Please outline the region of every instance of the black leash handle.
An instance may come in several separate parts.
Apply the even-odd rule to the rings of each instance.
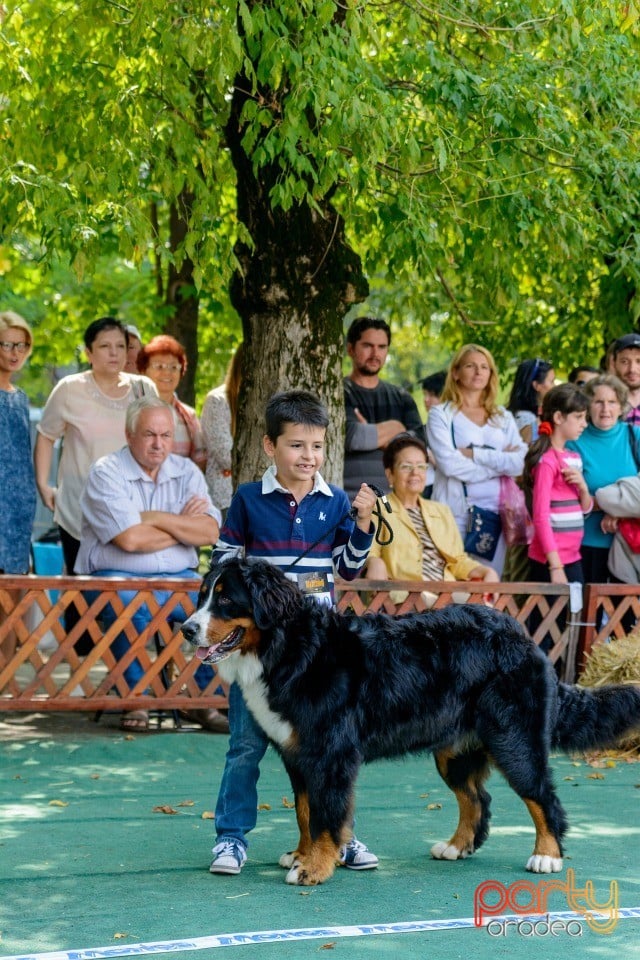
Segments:
[[[376,503],[372,513],[376,517],[377,525],[376,523],[375,540],[381,546],[389,546],[393,540],[393,530]],[[376,496],[382,503],[388,513],[392,513],[392,508],[385,493],[373,483],[366,484],[372,489]],[[350,511],[350,515],[353,519],[357,519],[357,509],[352,507]],[[386,533],[386,538],[382,540],[382,529],[384,526]]]

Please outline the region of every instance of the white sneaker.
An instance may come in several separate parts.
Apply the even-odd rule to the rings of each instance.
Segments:
[[[212,850],[214,857],[210,865],[209,871],[212,873],[227,874],[239,874],[247,858],[246,851],[241,842],[235,839],[231,838],[223,840],[216,845]]]
[[[368,850],[367,846],[361,842],[354,836],[347,844],[340,847],[339,852],[339,861],[342,866],[355,870],[362,870],[373,869],[377,867],[379,863],[377,856]]]

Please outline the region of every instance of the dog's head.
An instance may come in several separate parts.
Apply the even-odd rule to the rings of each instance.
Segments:
[[[237,651],[241,654],[256,650],[259,645],[262,633],[286,622],[301,605],[302,595],[296,586],[279,570],[265,561],[232,559],[216,566],[204,578],[200,591],[196,612],[189,617],[182,626],[182,634],[196,649],[196,657],[204,663],[218,663]]]

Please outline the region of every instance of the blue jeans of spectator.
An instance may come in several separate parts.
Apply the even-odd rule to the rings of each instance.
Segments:
[[[266,751],[269,742],[264,732],[257,724],[245,703],[240,687],[234,682],[229,689],[229,711],[230,741],[215,811],[215,820],[217,840],[234,838],[247,847],[246,834],[256,826],[258,801],[257,784],[260,774],[259,765]]]
[[[131,617],[131,621],[138,633],[142,632],[152,620],[153,615],[146,603],[141,605]],[[136,658],[124,671],[124,677],[129,687],[133,688],[144,674],[142,666]],[[111,650],[116,660],[120,660],[129,650],[131,645],[127,635],[123,633],[118,635],[112,643]],[[207,664],[200,664],[194,676],[199,689],[205,689],[214,677],[213,668]],[[191,579],[200,579],[200,575],[190,569],[172,574],[154,574],[153,577]],[[93,577],[133,577],[134,575],[125,571],[110,569],[95,571]],[[101,614],[105,628],[111,626],[117,618],[116,614],[111,604],[107,604]],[[118,589],[118,595],[122,603],[126,605],[131,602],[139,591],[135,590]],[[171,612],[171,622],[180,623],[188,617],[182,606],[178,606]],[[154,596],[158,604],[163,604],[169,599],[171,592],[166,590],[155,590]],[[197,591],[189,595],[195,605],[197,601]],[[135,574],[136,577],[151,576]]]

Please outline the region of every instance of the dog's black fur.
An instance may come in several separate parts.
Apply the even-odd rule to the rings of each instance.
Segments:
[[[541,873],[562,868],[561,840],[566,828],[565,815],[554,790],[548,763],[549,749],[578,750],[608,745],[640,721],[640,690],[633,687],[608,687],[589,691],[559,683],[552,666],[514,618],[479,605],[452,605],[442,610],[397,617],[340,615],[307,599],[275,567],[263,561],[231,560],[214,569],[204,580],[197,611],[182,627],[204,662],[219,662],[221,677],[239,682],[249,705],[283,757],[294,790],[301,837],[287,880],[301,885],[321,882],[333,872],[338,845],[344,840],[350,822],[355,782],[361,763],[423,750],[434,751],[438,771],[459,799],[460,821],[452,838],[431,848],[435,858],[456,859],[475,852],[488,835],[490,797],[483,785],[494,764],[526,804],[536,827],[536,843],[527,868]]]

